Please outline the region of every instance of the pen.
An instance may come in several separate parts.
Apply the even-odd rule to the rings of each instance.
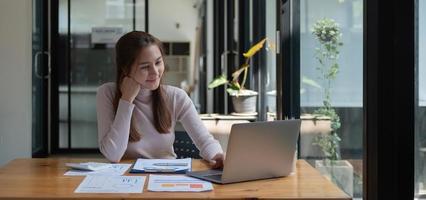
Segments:
[[[152,165],[157,166],[187,166],[187,163],[155,163]]]
[[[168,169],[164,169],[152,168],[144,168],[144,171],[147,172],[174,172],[177,170],[173,168]]]

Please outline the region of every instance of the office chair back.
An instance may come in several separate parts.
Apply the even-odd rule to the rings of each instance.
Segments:
[[[198,159],[202,158],[199,156],[199,151],[188,135],[185,131],[176,131],[175,133],[174,150],[177,155],[177,158],[193,158]]]

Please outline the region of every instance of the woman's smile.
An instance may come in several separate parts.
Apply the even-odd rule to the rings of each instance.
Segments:
[[[154,78],[152,79],[147,79],[146,82],[151,83],[155,83],[158,79],[159,78]]]

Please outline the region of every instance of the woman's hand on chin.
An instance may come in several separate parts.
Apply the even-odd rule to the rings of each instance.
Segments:
[[[132,103],[138,94],[140,90],[140,84],[132,78],[127,76],[125,78],[124,76],[123,82],[122,80],[120,91],[121,89],[122,96],[121,98],[131,103]]]

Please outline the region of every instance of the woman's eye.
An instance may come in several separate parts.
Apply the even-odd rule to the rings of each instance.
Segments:
[[[141,71],[142,70],[145,70],[149,68],[149,66],[143,65],[144,66],[140,66]]]
[[[158,61],[157,60],[156,65],[160,65],[162,62],[163,61]]]

